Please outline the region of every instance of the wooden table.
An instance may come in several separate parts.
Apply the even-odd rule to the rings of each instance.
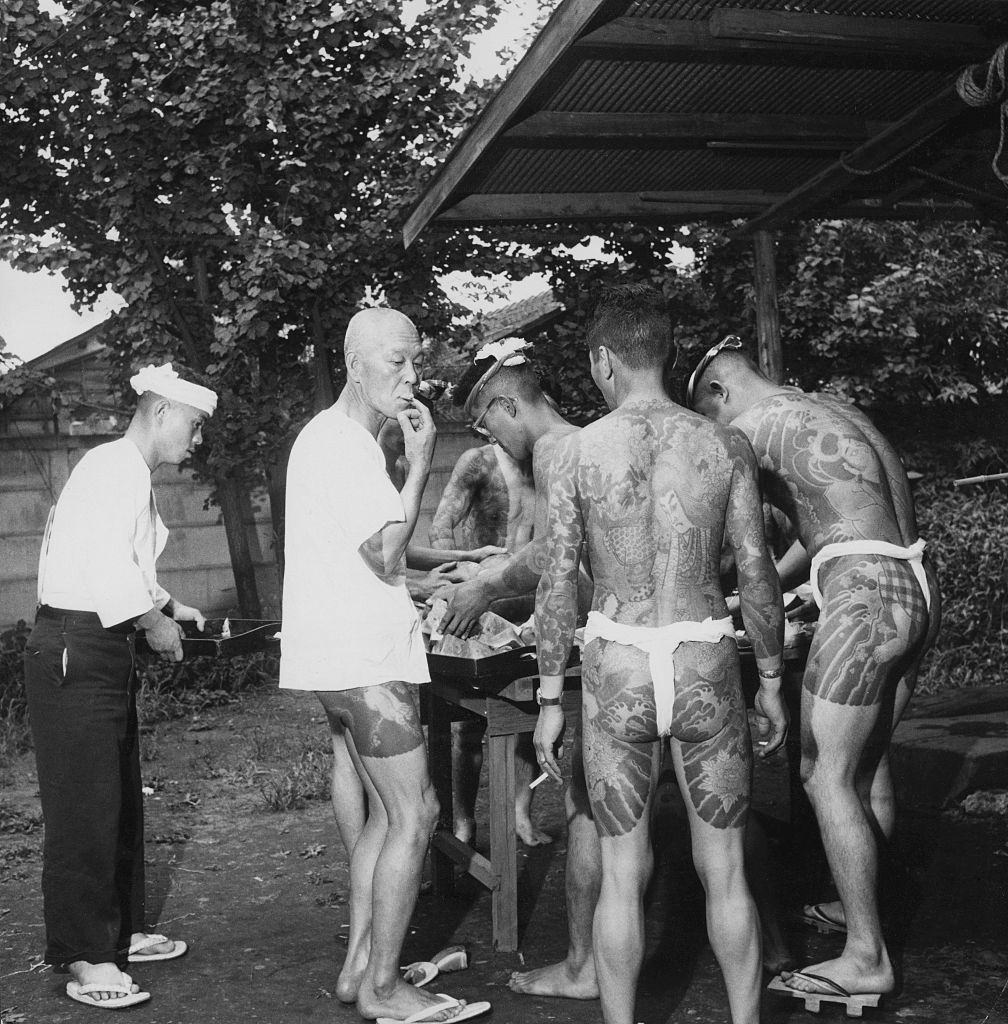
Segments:
[[[456,867],[490,890],[492,902],[492,937],[494,950],[510,952],[518,948],[517,909],[517,842],[515,830],[515,750],[519,734],[534,731],[539,714],[534,698],[538,678],[534,647],[478,661],[428,654],[432,684],[422,689],[428,733],[430,771],[440,806],[438,827],[431,844],[434,890],[437,895],[451,894]],[[467,713],[481,717],[486,721],[490,830],[490,859],[458,840],[453,833],[451,722],[468,717]],[[581,716],[581,665],[573,664],[567,670],[562,702],[569,729],[578,728]],[[810,641],[806,639],[785,649],[786,682],[800,681]],[[746,702],[750,707],[759,683],[751,648],[741,653]]]
[[[451,893],[456,866],[491,891],[493,949],[512,952],[518,948],[517,907],[517,842],[515,828],[515,751],[519,734],[534,731],[539,711],[534,699],[538,679],[534,647],[478,661],[430,655],[431,685],[422,689],[427,692],[426,708],[431,776],[440,805],[439,825],[431,844],[435,894],[444,895]],[[490,815],[490,859],[458,840],[453,834],[451,722],[468,717],[467,713],[481,717],[486,721],[487,757]],[[581,716],[580,666],[568,668],[562,700],[569,727],[577,727]]]

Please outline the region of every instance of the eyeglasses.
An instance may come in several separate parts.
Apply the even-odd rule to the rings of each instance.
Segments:
[[[490,400],[483,411],[470,425],[470,430],[476,435],[492,444],[496,444],[497,442],[493,434],[483,426],[483,422],[496,401],[505,397],[502,395],[497,395]]]
[[[686,406],[692,409],[695,387],[706,369],[719,353],[726,349],[737,350],[743,347],[742,338],[733,334],[725,337],[706,352],[699,362],[688,380],[686,391]]]

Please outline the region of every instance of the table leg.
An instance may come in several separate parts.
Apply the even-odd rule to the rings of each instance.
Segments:
[[[518,945],[517,922],[517,844],[515,828],[515,755],[517,735],[488,736],[491,863],[499,873],[499,884],[492,894],[493,945],[495,950],[508,952],[516,950]]]
[[[453,826],[451,727],[451,710],[448,703],[428,691],[428,746],[429,768],[433,785],[440,807],[438,827],[451,834]],[[444,853],[432,846],[430,850],[433,878],[434,892],[442,897],[453,893],[454,878],[452,861]]]

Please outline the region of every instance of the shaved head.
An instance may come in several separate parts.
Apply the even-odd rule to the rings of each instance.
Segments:
[[[374,307],[358,311],[348,323],[344,341],[344,351],[346,355],[370,348],[383,341],[403,342],[411,343],[419,340],[418,332],[410,319],[399,311],[385,307]]]

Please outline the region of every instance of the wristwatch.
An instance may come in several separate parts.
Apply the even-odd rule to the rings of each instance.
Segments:
[[[535,696],[536,702],[540,707],[545,706],[559,706],[562,702],[561,695],[553,698],[543,696],[540,688],[537,688]]]

